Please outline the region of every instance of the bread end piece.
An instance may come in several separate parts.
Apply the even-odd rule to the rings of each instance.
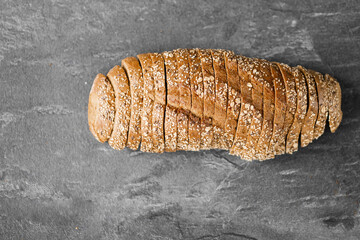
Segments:
[[[341,110],[341,90],[340,85],[336,80],[336,79],[327,74],[325,76],[328,86],[329,96],[329,124],[331,132],[334,133],[341,123],[343,114]]]
[[[109,80],[102,74],[98,74],[95,78],[89,95],[88,110],[88,120],[89,128],[91,132],[98,141],[103,143],[109,139],[113,129],[115,112],[115,96],[113,88]]]

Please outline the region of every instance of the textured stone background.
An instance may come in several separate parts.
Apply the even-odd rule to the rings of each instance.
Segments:
[[[138,1],[60,1],[22,1],[0,0],[0,239],[205,239],[360,239],[360,153],[360,96],[360,5],[358,0],[284,1],[184,1],[176,0]],[[287,63],[292,65],[299,64],[335,76],[342,86],[344,119],[335,135],[327,129],[324,135],[309,146],[292,155],[281,156],[266,162],[245,162],[222,151],[182,152],[158,155],[142,153],[128,150],[114,151],[106,144],[100,144],[92,137],[87,124],[87,102],[92,80],[98,72],[105,73],[124,58],[138,53],[169,50],[181,47],[226,48],[247,56],[254,56]]]

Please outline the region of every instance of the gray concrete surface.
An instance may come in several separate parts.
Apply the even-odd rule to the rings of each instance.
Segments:
[[[360,129],[359,125],[360,105],[360,6],[359,1],[336,0],[274,1],[259,0],[247,1],[191,1],[169,0],[143,1],[50,1],[0,0],[0,239],[205,239],[360,239],[359,207],[360,193]],[[225,48],[247,56],[265,58],[295,65],[299,64],[335,76],[339,81],[343,90],[344,120],[335,135],[327,129],[324,135],[309,146],[292,155],[281,156],[266,162],[245,162],[222,151],[184,152],[161,154],[146,154],[128,150],[114,151],[106,144],[100,144],[92,137],[87,124],[87,102],[92,80],[98,72],[105,73],[124,58],[139,53],[169,50],[180,47]]]

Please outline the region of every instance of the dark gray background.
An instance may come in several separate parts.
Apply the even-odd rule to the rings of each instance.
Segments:
[[[138,1],[46,1],[0,1],[0,239],[204,239],[360,239],[360,160],[359,96],[360,62],[360,1],[333,0],[309,1],[182,1],[178,0]],[[293,65],[299,64],[335,76],[342,86],[344,119],[337,132],[332,135],[327,127],[324,135],[309,146],[292,155],[281,156],[265,162],[246,162],[223,151],[182,152],[161,154],[147,154],[128,150],[118,151],[96,141],[87,128],[87,101],[93,79],[98,72],[105,73],[128,55],[192,47],[229,49],[246,56],[265,58]]]

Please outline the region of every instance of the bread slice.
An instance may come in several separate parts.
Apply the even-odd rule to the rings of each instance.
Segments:
[[[296,86],[297,98],[297,105],[296,112],[294,118],[293,124],[291,126],[289,132],[287,136],[286,147],[286,153],[292,154],[294,152],[298,150],[298,147],[299,143],[298,143],[300,132],[302,128],[306,114],[307,108],[307,91],[306,82],[305,78],[298,68],[292,68],[292,73],[294,77]]]
[[[246,160],[255,160],[256,149],[257,149],[256,145],[261,133],[263,118],[263,75],[260,70],[261,60],[254,58],[250,58],[250,65],[253,65],[253,69],[250,71],[248,73],[250,77],[251,81],[250,85],[252,90],[252,100],[254,107],[254,112],[249,130],[245,147],[243,150],[243,154],[242,157]]]
[[[290,128],[293,123],[296,110],[296,103],[297,99],[296,94],[295,80],[291,72],[287,66],[287,65],[283,64],[279,64],[277,63],[282,75],[283,80],[284,80],[286,92],[286,107],[287,105],[286,111],[285,120],[282,132],[280,136],[279,143],[281,144],[278,144],[280,150],[279,154],[284,154],[286,151],[286,139]]]
[[[263,84],[263,120],[261,133],[258,141],[256,145],[257,149],[256,159],[260,160],[264,160],[274,158],[274,153],[269,151],[269,146],[273,131],[273,123],[275,107],[275,95],[273,79],[269,62],[262,60],[264,62],[260,66],[260,70],[263,74],[264,81]]]
[[[152,65],[152,71],[154,82],[154,98],[155,96],[154,103],[152,113],[152,126],[153,148],[153,152],[160,153],[164,152],[165,141],[164,138],[164,130],[165,110],[166,102],[165,69],[164,60],[161,54],[157,53],[151,53]]]
[[[215,80],[214,76],[213,63],[210,49],[197,49],[201,62],[203,78],[204,93],[203,97],[204,105],[203,116],[201,120],[201,138],[200,149],[211,149],[213,140],[213,120],[215,109]]]
[[[251,123],[252,118],[254,114],[254,109],[252,97],[252,88],[251,79],[248,73],[252,71],[255,65],[249,63],[250,59],[243,56],[237,55],[238,70],[238,74],[240,79],[241,93],[241,104],[240,113],[239,117],[235,136],[233,144],[230,150],[230,154],[240,156],[243,160],[248,160],[248,159],[244,151],[249,130]]]
[[[124,69],[116,64],[107,74],[107,76],[111,83],[114,89],[115,95],[115,118],[113,130],[109,139],[108,142],[111,147],[118,150],[124,149],[126,147],[128,128],[129,130],[131,100],[129,82]]]
[[[189,117],[189,150],[196,151],[200,150],[201,132],[201,117],[203,117],[203,107],[204,103],[203,98],[203,82],[201,62],[197,49],[189,49],[189,72],[191,91],[191,111]]]
[[[212,55],[214,72],[215,80],[215,105],[214,120],[214,124],[220,127],[220,128],[224,128],[226,118],[227,114],[226,115],[227,109],[227,94],[228,88],[224,57],[224,50],[216,49],[211,49],[211,53]]]
[[[238,73],[238,67],[237,60],[235,54],[231,51],[224,51],[225,69],[226,69],[228,88],[228,96],[226,116],[225,127],[225,133],[224,133],[226,141],[226,145],[228,149],[232,146],[236,132],[237,122],[239,116],[241,103],[241,91],[240,93],[241,88],[240,81]]]
[[[177,147],[177,125],[178,127],[177,118],[177,110],[179,107],[179,92],[177,78],[177,68],[176,59],[175,55],[171,52],[163,52],[162,54],[164,59],[165,65],[166,78],[167,88],[167,103],[165,113],[164,131],[165,135],[165,151],[172,152],[176,151]]]
[[[139,63],[138,59],[134,57],[128,57],[123,59],[121,63],[127,74],[129,81],[130,85],[131,101],[131,112],[129,129],[128,134],[128,138],[127,145],[130,149],[137,150],[139,146],[141,139],[141,115],[143,100],[143,83],[142,70]]]
[[[214,136],[213,147],[220,149],[228,149],[227,142],[225,136],[225,124],[227,113],[226,115],[227,108],[228,88],[224,57],[224,50],[216,49],[212,49],[211,52],[213,60],[213,64],[215,80],[215,107],[213,127],[214,129]]]
[[[153,147],[152,130],[152,113],[154,102],[154,82],[152,74],[152,61],[150,53],[138,54],[137,57],[139,59],[140,65],[142,69],[143,81],[143,102],[141,114],[141,133],[142,139],[141,143],[140,150],[144,152],[152,152]]]
[[[326,73],[325,78],[325,79],[327,83],[329,94],[329,124],[331,132],[334,133],[340,124],[342,119],[343,114],[341,110],[341,89],[339,84],[334,78],[327,74]]]
[[[177,49],[172,52],[175,54],[177,65],[177,78],[179,89],[179,107],[177,122],[178,120],[178,126],[177,150],[188,150],[189,140],[189,135],[188,131],[189,125],[189,115],[191,108],[191,89],[189,71],[189,59],[188,61],[189,54],[187,49]]]
[[[88,120],[89,128],[94,137],[100,142],[105,142],[110,138],[113,128],[114,124],[115,110],[115,95],[114,90],[109,80],[102,74],[98,74],[95,78],[89,95],[88,110]]]
[[[276,63],[271,63],[270,66],[273,79],[275,95],[275,106],[273,126],[273,133],[270,141],[269,148],[269,154],[283,154],[285,151],[285,140],[284,136],[282,132],[284,127],[286,111],[286,93],[285,84],[280,70]]]
[[[313,138],[316,139],[320,137],[324,132],[326,124],[326,120],[328,116],[328,104],[329,102],[328,97],[328,93],[326,83],[323,75],[313,70],[308,70],[308,71],[313,77],[315,81],[317,90],[318,102],[319,107],[318,109],[318,113],[314,129],[314,133]]]
[[[300,66],[298,66],[298,67],[303,74],[304,74],[307,85],[308,95],[308,107],[307,111],[302,128],[301,133],[301,147],[304,147],[311,143],[314,138],[313,136],[314,132],[314,128],[317,117],[318,111],[318,100],[315,81],[313,77],[304,67]]]

